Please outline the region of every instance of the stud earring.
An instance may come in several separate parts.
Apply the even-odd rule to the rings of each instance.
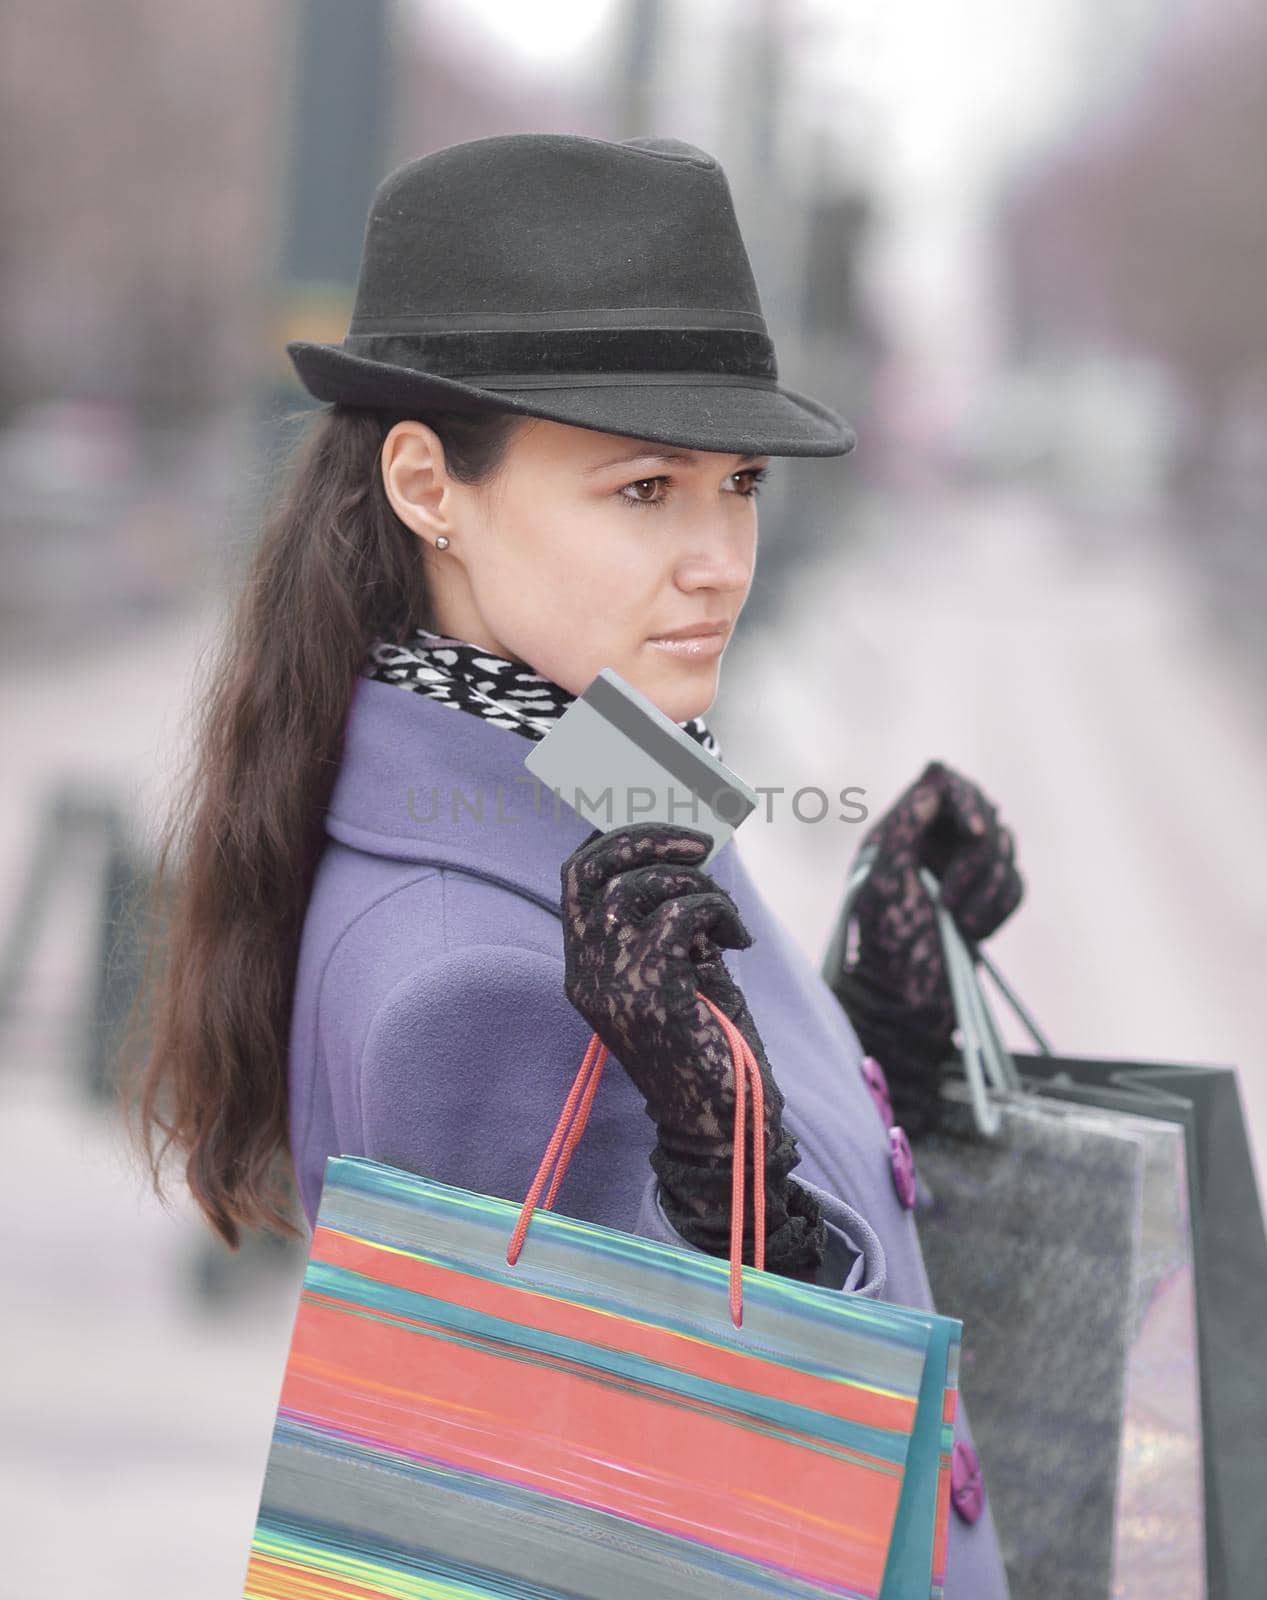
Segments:
[[[450,541],[447,536],[441,535],[436,538],[435,545],[436,549],[442,550],[448,547]]]

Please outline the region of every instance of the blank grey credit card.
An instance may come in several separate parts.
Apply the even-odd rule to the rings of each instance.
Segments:
[[[605,831],[637,822],[666,822],[692,828],[712,836],[713,844],[701,865],[709,863],[756,806],[757,794],[613,669],[604,667],[524,759],[525,767],[593,826]]]

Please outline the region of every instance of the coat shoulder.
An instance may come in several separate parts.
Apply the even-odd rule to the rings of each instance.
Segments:
[[[497,1193],[522,1195],[549,1138],[551,1111],[557,1118],[589,1041],[589,1028],[565,997],[560,922],[513,892],[443,866],[393,861],[337,844],[323,855],[303,931],[289,1063],[291,1138],[309,1218],[314,1214],[325,1159],[332,1153],[361,1155]],[[618,1077],[613,1079],[611,1109],[628,1114]]]
[[[296,1001],[306,998],[324,1013],[351,1006],[363,1017],[371,1016],[392,988],[412,971],[431,967],[436,958],[475,946],[504,946],[563,962],[562,929],[557,916],[512,890],[445,863],[415,863],[374,856],[332,841],[322,856],[312,888],[301,940]]]

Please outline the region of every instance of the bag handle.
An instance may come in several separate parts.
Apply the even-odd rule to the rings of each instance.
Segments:
[[[735,1128],[732,1152],[732,1198],[730,1248],[730,1310],[734,1326],[742,1326],[742,1247],[745,1210],[745,1184],[746,1084],[751,1090],[753,1107],[754,1205],[754,1267],[765,1270],[765,1158],[764,1091],[760,1070],[747,1040],[730,1018],[707,996],[697,989],[695,997],[704,1001],[720,1024],[731,1050],[735,1090]],[[517,1263],[529,1225],[552,1165],[556,1167],[540,1209],[551,1208],[573,1153],[585,1129],[602,1071],[609,1053],[596,1031],[590,1042],[544,1156],[523,1205],[507,1251],[507,1264]]]
[[[957,1023],[962,1036],[962,1059],[976,1127],[985,1138],[996,1138],[1002,1123],[1002,1110],[987,1094],[987,1082],[1002,1097],[1027,1092],[982,991],[976,968],[978,963],[985,966],[1043,1054],[1051,1054],[1051,1047],[1017,997],[979,947],[965,938],[941,898],[939,881],[926,867],[919,868],[920,879],[933,904]],[[879,851],[873,844],[859,850],[848,877],[844,899],[823,972],[843,963],[848,924],[856,897]]]
[[[997,1137],[1002,1124],[1002,1107],[988,1098],[986,1083],[1002,1098],[1023,1092],[1015,1064],[984,1001],[972,962],[956,924],[941,900],[937,879],[926,869],[921,869],[921,879],[933,902],[941,936],[947,974],[962,1035],[964,1068],[972,1103],[974,1121],[979,1133],[988,1138]]]

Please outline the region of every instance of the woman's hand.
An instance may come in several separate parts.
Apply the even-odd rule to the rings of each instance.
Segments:
[[[828,978],[866,1049],[880,1060],[888,1076],[896,1116],[912,1131],[918,1131],[935,1091],[935,1067],[952,1049],[955,1014],[932,903],[918,875],[921,865],[938,877],[942,901],[966,937],[977,942],[994,932],[1023,899],[1023,882],[1015,865],[1013,835],[979,787],[941,762],[933,760],[864,837],[863,847],[877,852],[854,902],[859,938],[858,962]]]
[[[566,995],[612,1052],[643,1095],[650,1117],[667,1135],[677,1158],[715,1159],[722,1150],[729,1152],[733,1136],[734,1078],[729,1045],[717,1020],[695,990],[702,990],[730,1015],[738,992],[720,957],[723,948],[745,948],[753,942],[731,898],[697,864],[707,853],[712,840],[697,830],[654,823],[623,827],[589,838],[564,864],[561,872]],[[772,1078],[765,1086],[767,1134],[779,1120],[784,1098]]]
[[[651,1163],[659,1176],[662,1204],[679,1231],[699,1247],[720,1255],[729,1252],[731,1174],[734,1149],[735,1080],[729,1044],[713,1013],[695,991],[706,993],[746,1036],[761,1070],[765,1102],[767,1269],[784,1272],[820,1260],[826,1230],[801,1189],[790,1199],[786,1173],[801,1159],[794,1140],[782,1127],[783,1096],[774,1078],[750,1012],[722,959],[723,948],[745,948],[753,942],[730,896],[698,865],[710,848],[711,838],[698,830],[650,822],[592,834],[562,865],[565,992],[641,1092],[659,1138]],[[745,1140],[744,1160],[751,1175],[751,1148]],[[751,1250],[752,1223],[745,1218],[745,1237]]]

